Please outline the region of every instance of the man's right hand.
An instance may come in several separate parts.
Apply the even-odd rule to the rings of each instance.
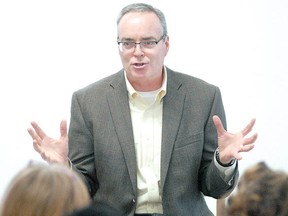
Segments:
[[[33,140],[33,145],[35,150],[40,154],[43,159],[49,163],[59,163],[67,165],[69,164],[68,159],[68,143],[67,124],[65,120],[62,120],[60,124],[60,134],[61,134],[59,139],[54,139],[46,135],[45,133],[39,126],[35,121],[31,122],[32,128],[28,128],[28,133],[29,133]]]

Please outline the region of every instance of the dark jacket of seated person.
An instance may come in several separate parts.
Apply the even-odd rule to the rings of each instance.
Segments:
[[[114,208],[110,206],[103,204],[95,203],[88,206],[74,211],[69,214],[64,215],[67,216],[125,216],[122,214]]]

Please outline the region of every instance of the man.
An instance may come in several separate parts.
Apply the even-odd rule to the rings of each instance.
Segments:
[[[34,149],[41,154],[44,159],[51,163],[55,162],[68,164],[82,176],[95,202],[104,203],[117,209],[124,215],[198,215],[213,215],[206,205],[203,194],[216,198],[224,197],[231,193],[238,179],[237,160],[242,159],[239,153],[250,151],[254,146],[258,134],[245,138],[252,129],[256,119],[253,119],[240,133],[232,134],[226,131],[226,118],[219,88],[194,77],[173,71],[164,65],[164,61],[169,49],[169,38],[164,14],[159,10],[149,5],[140,3],[129,5],[122,9],[117,21],[119,53],[124,68],[117,73],[75,92],[72,97],[71,116],[69,131],[69,146],[68,142],[66,121],[62,121],[60,127],[61,135],[60,139],[53,139],[47,136],[36,123],[32,121],[32,127],[28,131],[33,139]]]

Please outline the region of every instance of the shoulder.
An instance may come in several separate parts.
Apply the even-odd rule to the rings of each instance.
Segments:
[[[77,90],[76,92],[82,91],[93,90],[99,88],[106,88],[110,86],[120,85],[118,84],[123,81],[124,81],[124,74],[123,70],[118,71],[118,72],[101,79],[86,86],[82,88]]]
[[[202,79],[196,77],[191,75],[176,71],[172,70],[171,69],[166,67],[167,71],[167,80],[168,86],[171,86],[176,85],[176,88],[183,91],[184,90],[189,92],[192,91],[211,91],[216,92],[214,91],[219,91],[219,87]]]
[[[77,95],[80,96],[80,95],[85,96],[94,96],[96,95],[100,97],[105,95],[108,92],[116,88],[122,87],[125,86],[125,81],[124,74],[123,70],[118,71],[118,72],[101,79],[84,87],[77,90],[73,92],[73,96]]]

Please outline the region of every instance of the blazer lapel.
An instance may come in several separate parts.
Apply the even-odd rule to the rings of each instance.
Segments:
[[[112,118],[115,124],[115,127],[118,138],[123,151],[123,153],[126,163],[135,194],[137,193],[136,172],[137,168],[136,167],[136,155],[134,143],[132,124],[130,112],[128,96],[123,70],[118,73],[118,74],[114,80],[110,83],[111,87],[111,91],[107,98],[111,112]]]
[[[111,112],[112,117],[115,124],[116,132],[123,152],[135,195],[137,192],[137,181],[136,174],[137,170],[136,163],[136,155],[134,143],[133,132],[128,95],[123,70],[118,73],[118,74],[114,80],[110,83],[111,87],[111,91],[107,98]],[[163,114],[161,154],[161,191],[162,191],[167,174],[172,153],[183,110],[185,96],[179,90],[182,84],[175,76],[176,75],[167,68],[167,94],[164,98],[163,105]]]
[[[169,69],[167,67],[167,94],[164,98],[163,105],[163,123],[162,129],[161,162],[161,192],[163,189],[168,170],[172,153],[174,146],[175,140],[177,136],[177,133],[181,119],[181,116],[183,111],[184,101],[185,95],[181,94],[179,90],[182,84],[182,83],[177,80],[174,73]]]

